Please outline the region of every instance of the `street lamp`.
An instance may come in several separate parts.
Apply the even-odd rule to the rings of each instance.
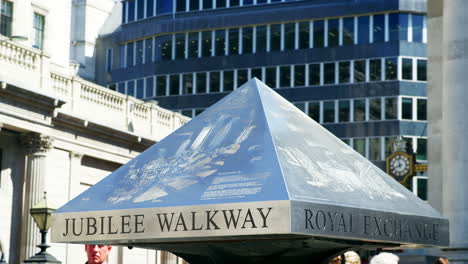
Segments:
[[[44,199],[30,209],[30,213],[39,229],[41,233],[41,244],[37,246],[41,249],[39,253],[23,262],[28,263],[62,263],[53,256],[45,250],[51,246],[46,244],[46,238],[48,230],[50,227],[51,217],[51,213],[55,211],[56,209],[48,206],[46,198],[46,192],[44,192]]]

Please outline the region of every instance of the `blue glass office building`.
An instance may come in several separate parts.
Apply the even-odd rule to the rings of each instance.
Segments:
[[[307,0],[303,1],[269,0],[124,0],[122,4],[121,26],[111,34],[99,39],[97,81],[122,93],[145,99],[158,101],[161,106],[189,116],[195,116],[252,77],[260,79],[362,154],[383,168],[385,158],[390,152],[391,143],[398,136],[402,135],[417,154],[417,161],[426,161],[426,64],[426,0]]]

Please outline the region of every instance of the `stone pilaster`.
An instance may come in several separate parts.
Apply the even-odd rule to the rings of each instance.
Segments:
[[[83,154],[78,152],[70,151],[69,154],[69,181],[68,200],[72,199],[78,195],[80,191],[80,173],[79,173],[81,165],[81,161],[83,157]],[[73,257],[75,256],[72,251],[82,250],[83,246],[81,245],[66,244],[66,259],[65,263],[69,263],[73,262]]]
[[[25,179],[25,198],[23,208],[23,236],[21,244],[22,253],[21,255],[23,260],[28,258],[36,254],[38,250],[36,247],[40,242],[40,232],[29,212],[30,208],[43,199],[45,188],[46,166],[46,158],[47,154],[53,147],[53,141],[51,137],[36,133],[31,132],[20,135],[19,139],[21,144],[26,147],[27,155],[27,161]]]
[[[465,12],[468,8],[468,0],[445,0],[443,4],[443,91],[443,120],[442,124],[443,130],[442,146],[443,160],[443,214],[450,220],[450,246],[446,251],[450,264],[468,264],[468,182],[468,138],[468,119],[466,118],[468,93],[466,86],[468,79],[467,71],[468,67],[468,38],[466,32],[468,25],[468,17]]]

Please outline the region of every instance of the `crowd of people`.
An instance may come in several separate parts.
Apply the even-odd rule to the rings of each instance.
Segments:
[[[88,244],[84,246],[87,254],[87,260],[86,264],[102,264],[106,262],[108,254],[109,254],[112,248],[111,246],[103,245],[92,245]],[[361,264],[361,258],[356,252],[352,251],[348,251],[343,254],[332,259],[328,264]],[[370,260],[370,264],[399,264],[399,257],[392,253],[382,252],[377,255],[373,256]],[[449,264],[448,259],[440,257],[433,264]]]
[[[332,259],[328,264],[361,264],[361,260],[359,255],[353,251],[348,251],[343,254]],[[382,252],[377,255],[373,256],[370,260],[369,264],[399,264],[399,257],[392,253]],[[450,264],[446,258],[440,257],[433,264]]]

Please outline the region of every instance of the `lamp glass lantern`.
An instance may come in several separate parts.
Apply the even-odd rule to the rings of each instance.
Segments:
[[[41,244],[37,246],[41,249],[39,253],[29,259],[23,262],[28,263],[62,263],[47,252],[46,253],[46,249],[50,247],[46,242],[47,232],[50,227],[51,223],[51,213],[55,211],[56,209],[48,204],[46,198],[46,194],[44,191],[44,199],[35,205],[30,209],[30,213],[39,229],[41,233]]]

